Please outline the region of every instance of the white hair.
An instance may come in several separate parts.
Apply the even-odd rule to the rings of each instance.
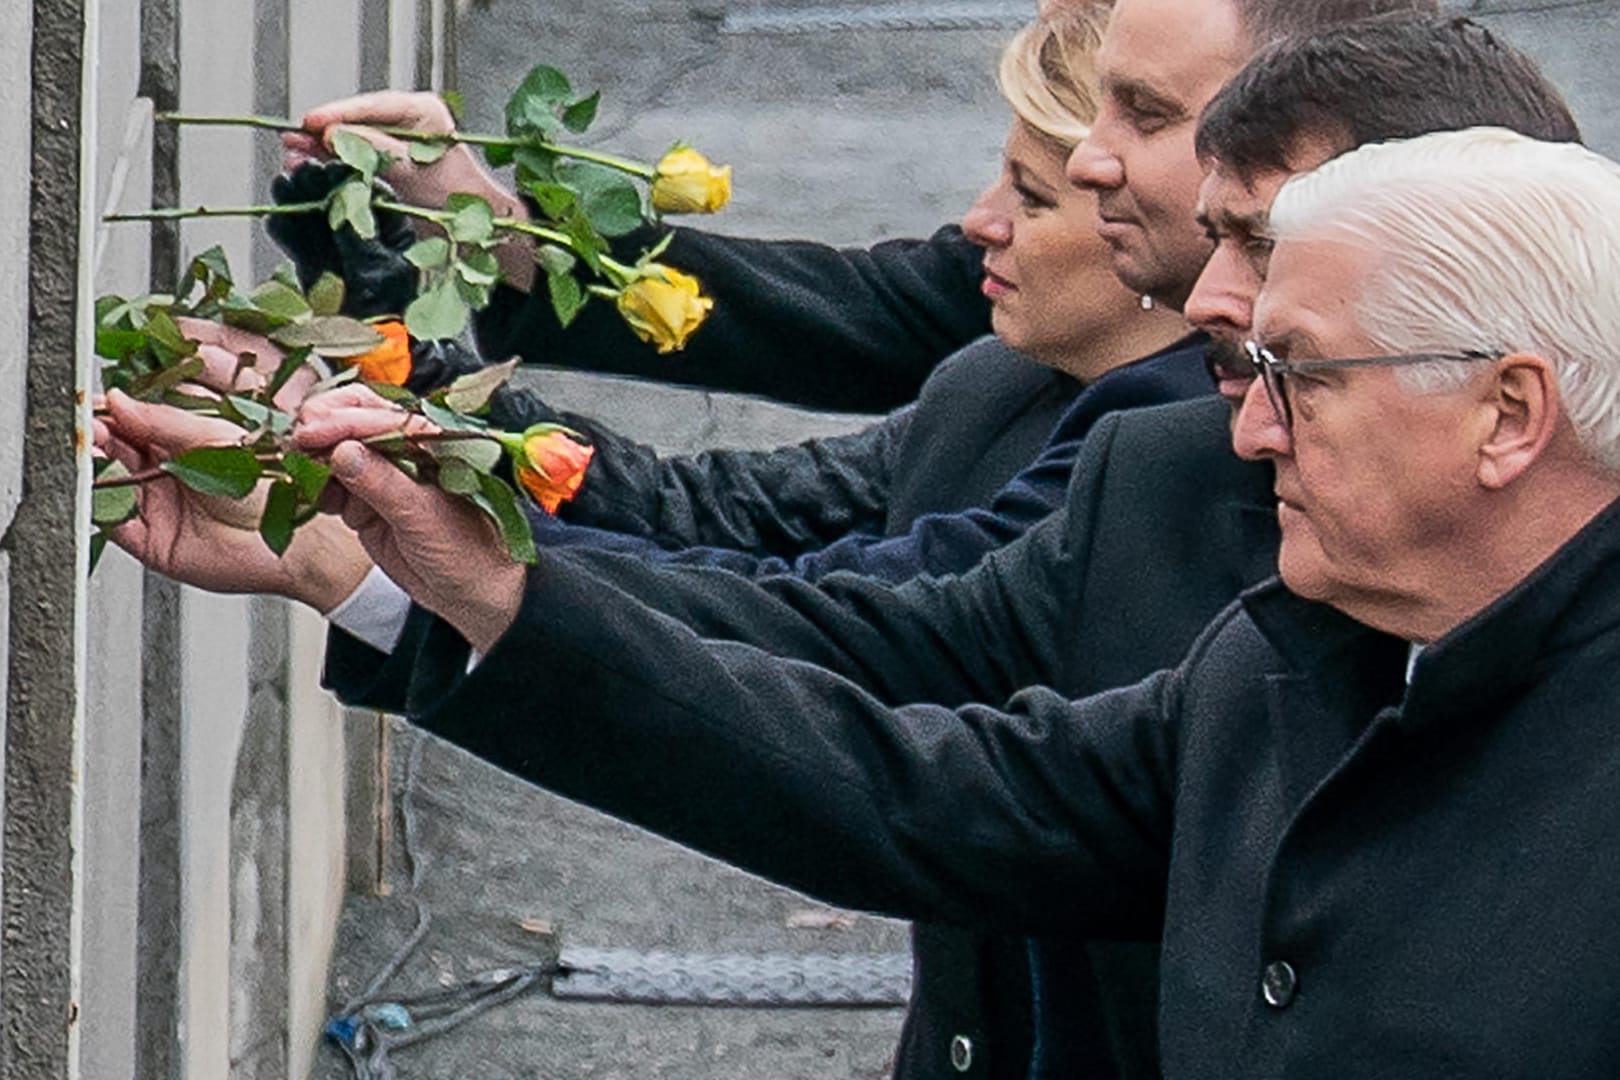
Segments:
[[[1278,242],[1332,234],[1377,254],[1354,309],[1359,327],[1377,347],[1392,353],[1483,351],[1534,353],[1552,364],[1565,409],[1585,450],[1605,469],[1620,472],[1620,166],[1576,144],[1544,143],[1499,128],[1475,128],[1362,147],[1292,180],[1278,193],[1269,219]],[[1478,373],[1475,365],[1435,362],[1404,369],[1401,375],[1412,390],[1436,390],[1457,385]]]

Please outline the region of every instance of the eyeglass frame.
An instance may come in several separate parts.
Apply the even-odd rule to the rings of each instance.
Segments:
[[[1314,371],[1371,366],[1395,366],[1440,361],[1455,361],[1468,362],[1501,360],[1506,353],[1481,350],[1466,350],[1458,352],[1431,352],[1290,362],[1277,357],[1270,350],[1251,339],[1244,342],[1244,348],[1255,374],[1262,382],[1275,415],[1289,431],[1293,429],[1293,411],[1283,378],[1289,375]]]

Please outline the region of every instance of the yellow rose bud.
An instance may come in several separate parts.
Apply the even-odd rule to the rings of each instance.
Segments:
[[[652,205],[662,213],[713,213],[723,208],[729,202],[731,191],[731,166],[715,167],[700,151],[682,146],[669,151],[659,162],[651,190]]]
[[[713,307],[713,300],[701,294],[699,281],[692,276],[659,264],[651,264],[643,269],[651,275],[638,279],[621,289],[616,301],[617,310],[641,340],[655,344],[660,354],[682,349],[690,335],[699,327]]]
[[[514,462],[514,471],[517,479],[532,498],[549,513],[555,513],[561,503],[571,500],[582,485],[587,468],[595,452],[593,447],[580,443],[554,425],[538,425],[523,437],[522,456]]]
[[[404,386],[411,374],[412,364],[409,334],[404,324],[398,321],[386,321],[371,325],[373,329],[384,337],[384,341],[373,349],[350,360],[351,365],[359,368],[361,380],[398,386]]]

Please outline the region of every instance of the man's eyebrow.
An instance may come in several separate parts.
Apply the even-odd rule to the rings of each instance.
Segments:
[[[1268,227],[1269,215],[1267,211],[1257,210],[1241,214],[1226,208],[1212,209],[1201,205],[1196,210],[1196,222],[1210,233],[1220,232],[1224,234],[1241,233],[1252,236],[1264,235]]]
[[[1129,100],[1133,107],[1155,109],[1174,116],[1179,116],[1185,114],[1185,107],[1179,102],[1157,90],[1147,83],[1135,78],[1114,76],[1106,80],[1106,90],[1114,97]]]

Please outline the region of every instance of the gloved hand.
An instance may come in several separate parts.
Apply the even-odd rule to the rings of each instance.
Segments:
[[[388,314],[401,315],[418,291],[418,271],[402,255],[417,239],[406,217],[394,211],[376,211],[377,237],[364,241],[347,224],[334,233],[324,212],[290,215],[272,215],[266,224],[271,237],[293,260],[301,284],[307,289],[327,270],[340,276],[347,285],[342,313],[361,319]],[[279,175],[271,182],[271,195],[278,204],[320,201],[354,173],[350,167],[338,161],[308,161],[289,175]]]

